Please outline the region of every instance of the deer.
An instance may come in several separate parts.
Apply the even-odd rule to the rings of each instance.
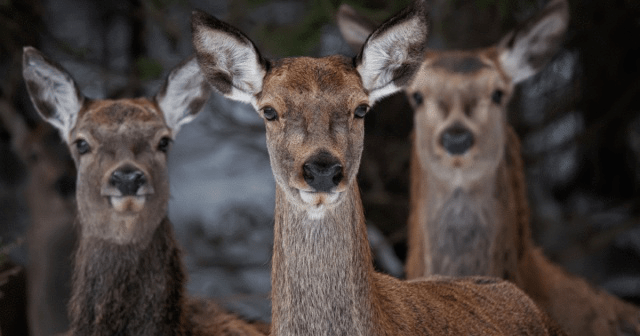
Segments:
[[[169,192],[167,157],[172,141],[182,126],[193,119],[202,108],[211,91],[192,56],[172,70],[157,94],[151,98],[91,99],[84,96],[69,73],[33,47],[25,47],[23,54],[23,75],[31,101],[42,118],[56,128],[71,154],[77,170],[76,192],[77,222],[79,227],[78,246],[75,252],[71,298],[68,306],[70,323],[69,335],[264,335],[258,328],[224,311],[211,301],[188,297],[185,293],[186,274],[181,259],[181,251],[167,215]]]
[[[405,267],[408,280],[431,275],[464,276],[476,275],[500,277],[518,285],[571,335],[619,335],[627,333],[640,334],[640,309],[592,286],[582,278],[572,275],[546,258],[541,248],[537,247],[531,235],[524,169],[518,136],[507,120],[507,106],[516,85],[539,72],[553,57],[562,43],[569,21],[569,9],[566,0],[552,0],[537,14],[503,37],[495,46],[474,50],[426,51],[419,69],[404,91],[414,110],[414,125],[410,171],[410,210],[408,224],[408,255]],[[347,5],[342,5],[336,17],[344,38],[357,48],[365,43],[363,35],[375,29]]]
[[[457,334],[510,335],[517,334],[564,335],[563,331],[529,298],[513,284],[499,279],[486,277],[455,278],[438,276],[416,281],[403,281],[374,271],[356,175],[359,167],[364,137],[364,117],[376,100],[401,89],[417,71],[422,58],[427,35],[427,14],[423,1],[417,1],[378,27],[369,37],[360,54],[352,59],[338,54],[321,58],[295,57],[268,61],[249,38],[236,28],[202,11],[192,13],[193,42],[200,68],[213,88],[229,99],[251,104],[265,122],[266,142],[276,186],[272,267],[272,335],[412,335]]]
[[[77,230],[74,224],[76,217],[75,186],[76,173],[74,164],[66,145],[61,142],[57,129],[43,121],[27,119],[27,115],[22,115],[4,99],[0,101],[0,119],[10,135],[12,148],[28,172],[28,179],[23,192],[29,212],[29,224],[26,237],[28,259],[27,268],[27,312],[30,336],[51,335],[67,330],[69,323],[65,309],[59,309],[66,305],[69,300],[71,291],[72,257],[77,238]]]

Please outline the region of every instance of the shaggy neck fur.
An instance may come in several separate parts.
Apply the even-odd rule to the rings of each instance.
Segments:
[[[527,217],[526,199],[521,201],[520,181],[513,173],[521,164],[513,155],[511,147],[519,145],[516,143],[511,146],[506,145],[505,155],[495,171],[464,188],[453,186],[447,181],[439,180],[432,174],[420,167],[414,152],[412,167],[412,189],[409,237],[413,242],[410,247],[407,271],[409,279],[430,274],[436,274],[456,276],[481,275],[497,276],[515,282],[517,275],[517,261],[521,256],[524,247],[523,234],[528,234],[528,227],[523,229],[529,222],[519,223]],[[510,130],[506,141],[514,141]]]
[[[357,185],[353,183],[340,204],[328,210],[321,219],[313,220],[308,218],[306,211],[289,202],[280,187],[276,187],[275,232],[272,277],[272,330],[274,335],[374,335],[371,315],[373,302],[371,292],[373,267],[366,232],[363,213]]]
[[[170,222],[165,218],[156,230],[149,244],[144,247],[136,245],[119,245],[96,238],[82,238],[76,253],[72,298],[70,304],[71,334],[76,335],[185,335],[183,311],[183,285],[185,278],[184,271],[180,262],[180,252],[174,239]]]
[[[496,205],[494,197],[478,197],[477,195],[485,192],[492,195],[492,185],[483,181],[468,189],[458,188],[445,189],[442,182],[429,178],[427,184],[427,203],[422,205],[427,207],[428,220],[423,233],[429,240],[430,254],[439,257],[432,260],[430,265],[433,274],[465,276],[481,274],[487,274],[492,266],[490,262],[490,250],[495,244],[496,223],[497,217],[494,209]]]

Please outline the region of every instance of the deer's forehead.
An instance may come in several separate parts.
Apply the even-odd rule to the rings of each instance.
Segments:
[[[146,137],[151,137],[159,131],[167,129],[163,116],[155,104],[146,99],[101,101],[88,105],[80,116],[76,128],[77,133],[89,133],[96,137],[107,138],[120,137],[122,142],[125,136],[132,139],[143,139]]]
[[[497,89],[508,90],[508,81],[505,75],[496,64],[491,53],[453,53],[441,53],[428,55],[410,86],[410,91],[420,91],[428,99],[446,99],[484,97]]]
[[[300,105],[305,105],[323,102],[328,105],[345,105],[354,104],[354,101],[362,100],[366,103],[367,95],[362,85],[361,78],[352,64],[350,59],[342,56],[332,56],[323,58],[311,58],[305,57],[284,59],[276,62],[265,78],[263,89],[258,102],[267,104],[272,103],[285,105],[284,108]]]

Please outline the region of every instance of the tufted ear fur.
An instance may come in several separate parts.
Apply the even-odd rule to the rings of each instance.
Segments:
[[[69,141],[69,133],[75,124],[78,113],[82,107],[85,99],[71,76],[58,64],[46,58],[43,54],[33,47],[25,47],[23,50],[23,75],[30,98],[38,113],[48,122],[54,126],[61,132],[61,136],[65,141]]]
[[[563,39],[569,23],[569,8],[566,0],[551,0],[540,13],[525,22],[502,38],[498,45],[500,52],[500,61],[503,68],[511,77],[514,85],[535,74],[543,68],[552,58],[559,48]]]
[[[249,103],[255,103],[255,95],[262,91],[263,80],[267,70],[267,62],[261,55],[252,41],[237,29],[221,21],[210,15],[200,11],[194,11],[192,15],[192,29],[193,43],[200,66],[210,84],[226,97],[239,101]]]
[[[173,69],[168,76],[160,91],[156,94],[155,99],[161,110],[165,118],[166,123],[171,130],[174,138],[182,125],[191,121],[203,107],[209,97],[211,90],[202,73],[194,56],[184,61]]]
[[[374,102],[385,96],[400,90],[409,82],[422,63],[426,47],[428,26],[425,0],[414,1],[414,2],[400,13],[380,25],[367,39],[360,53],[355,59],[355,63],[362,78],[364,87],[369,91],[371,101]]]

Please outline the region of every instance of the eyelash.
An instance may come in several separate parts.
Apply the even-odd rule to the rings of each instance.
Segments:
[[[91,148],[90,147],[87,141],[83,139],[79,139],[75,141],[76,150],[78,151],[78,154],[83,155],[89,152]]]
[[[369,106],[365,104],[361,104],[355,109],[354,113],[354,117],[357,118],[364,118],[367,113],[369,112],[370,108]]]
[[[168,137],[164,137],[162,138],[161,138],[158,144],[158,150],[162,152],[167,153],[170,145],[172,143],[172,139],[171,139]]]
[[[269,106],[265,107],[262,110],[263,115],[267,121],[273,121],[278,119],[278,115],[276,110],[273,108]]]

